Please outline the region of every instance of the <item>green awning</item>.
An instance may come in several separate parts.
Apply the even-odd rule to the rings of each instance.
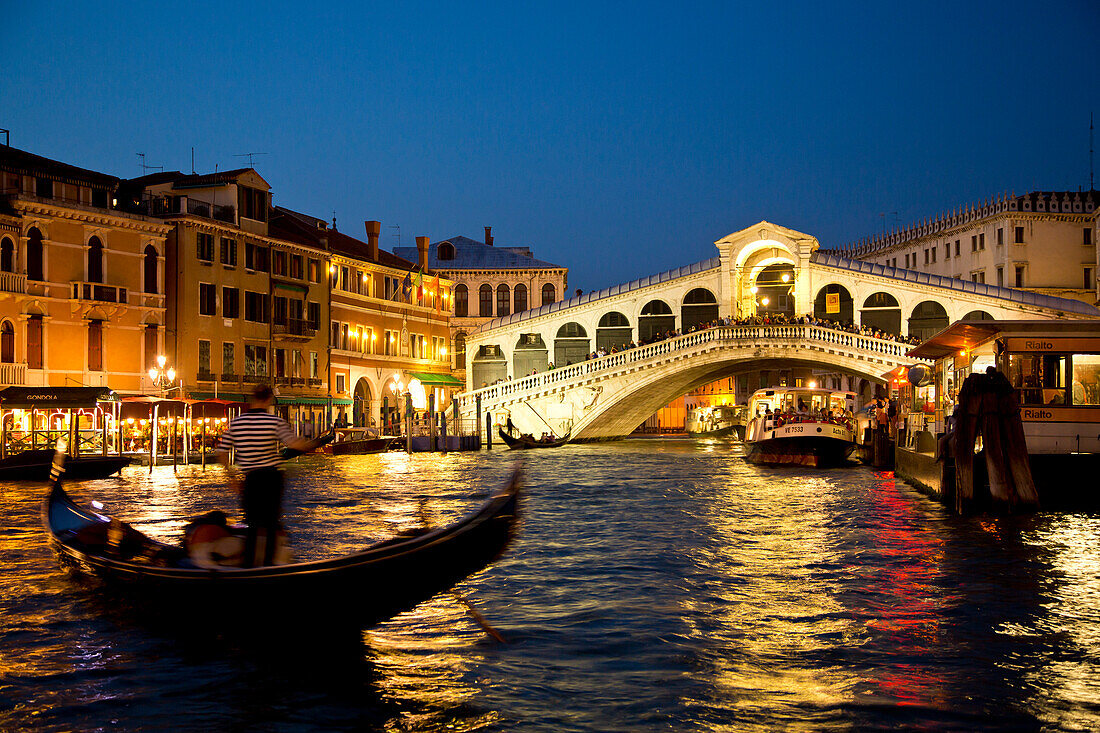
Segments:
[[[118,396],[108,387],[19,387],[13,386],[0,390],[0,407],[7,409],[93,408],[101,401],[118,401]]]
[[[443,387],[460,388],[465,388],[465,382],[449,374],[424,373],[410,372],[411,377],[419,380],[423,385]]]
[[[278,405],[318,405],[325,406],[330,404],[335,405],[352,405],[352,399],[340,398],[315,397],[287,395],[289,396],[279,396],[276,401]]]
[[[273,277],[271,280],[272,285],[277,288],[304,293],[308,293],[308,287],[295,283],[278,280]]]
[[[219,391],[216,395],[213,391],[188,391],[188,398],[199,400],[211,399],[215,398],[235,402],[245,403],[249,400],[247,396],[241,393],[223,392]]]

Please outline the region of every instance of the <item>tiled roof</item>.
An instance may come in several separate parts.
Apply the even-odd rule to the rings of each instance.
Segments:
[[[499,247],[485,244],[463,236],[456,236],[429,245],[428,258],[428,268],[444,270],[495,269],[564,269],[562,266],[536,259],[530,255],[530,249],[526,247]],[[438,260],[438,246],[444,242],[449,242],[454,246],[455,252],[454,260]],[[418,249],[414,247],[394,247],[394,254],[418,262]]]
[[[128,183],[139,185],[143,187],[171,182],[173,189],[200,188],[226,184],[234,182],[241,175],[251,171],[262,179],[258,172],[251,168],[243,168],[204,174],[185,174],[179,171],[166,171],[149,174],[128,180]]]
[[[269,225],[271,236],[282,238],[315,247],[327,248],[329,251],[387,267],[403,270],[412,270],[416,263],[380,249],[377,258],[371,259],[367,253],[368,243],[328,227],[327,222],[321,219],[280,206],[276,206]]]
[[[706,260],[631,281],[627,283],[584,294],[550,304],[502,317],[496,318],[480,326],[475,333],[549,314],[560,310],[611,297],[685,276],[718,268],[722,265],[719,257],[713,257]]]
[[[994,298],[1081,315],[1100,316],[1100,309],[1081,301],[952,278],[900,268],[889,267],[875,263],[844,258],[818,250],[810,255],[814,264],[868,274]]]
[[[120,181],[117,177],[81,168],[33,154],[10,146],[0,145],[0,168],[26,175],[35,176],[40,175],[65,182],[79,183],[100,188],[114,189]]]

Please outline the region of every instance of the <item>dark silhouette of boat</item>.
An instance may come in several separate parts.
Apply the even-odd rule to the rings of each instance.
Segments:
[[[498,428],[498,432],[501,438],[510,449],[527,449],[550,448],[560,447],[568,442],[570,438],[569,432],[561,438],[548,441],[537,440],[531,436],[526,436],[514,437],[510,435],[501,428]]]
[[[502,488],[494,492],[480,508],[449,526],[410,532],[372,545],[359,552],[330,559],[253,568],[196,566],[183,547],[156,541],[123,522],[77,505],[56,480],[43,506],[43,519],[50,543],[63,567],[100,580],[112,599],[124,594],[128,602],[143,604],[193,620],[216,612],[227,627],[262,623],[311,625],[312,629],[339,624],[366,627],[388,619],[446,590],[489,565],[505,550],[518,531],[521,469],[516,467]]]
[[[0,480],[18,480],[45,481],[49,479],[51,467],[55,453],[54,449],[34,449],[8,456],[0,461]],[[122,456],[87,455],[68,459],[66,463],[66,475],[75,480],[88,480],[105,478],[119,471],[133,461],[130,457]]]

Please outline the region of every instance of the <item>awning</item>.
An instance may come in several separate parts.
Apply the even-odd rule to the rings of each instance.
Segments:
[[[295,283],[277,280],[274,276],[271,280],[273,287],[280,288],[291,291],[303,293],[303,294],[308,292],[308,287]]]
[[[314,397],[286,395],[277,396],[276,404],[281,405],[317,405],[326,406],[330,404],[337,405],[351,405],[353,400],[342,398]]]
[[[423,385],[443,387],[460,388],[465,388],[465,382],[449,374],[425,373],[410,372],[410,376],[420,381]]]
[[[240,393],[220,392],[215,396],[214,392],[204,391],[190,391],[187,396],[192,400],[216,403],[247,403],[248,399],[246,395]]]
[[[95,408],[97,403],[103,401],[118,401],[118,396],[108,387],[17,387],[13,386],[0,390],[0,408],[9,409],[91,408]]]

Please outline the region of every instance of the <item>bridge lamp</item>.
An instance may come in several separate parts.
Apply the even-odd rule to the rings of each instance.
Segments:
[[[790,281],[790,277],[789,273],[783,273],[782,278],[781,278],[784,283],[786,283]]]
[[[750,292],[754,295],[758,292],[758,288],[755,284],[754,286],[750,287]]]
[[[817,385],[815,381],[811,379],[808,383],[808,388],[811,389],[815,389]]]
[[[762,303],[760,304],[766,307],[769,303],[770,301],[768,297],[763,297],[760,302]]]

